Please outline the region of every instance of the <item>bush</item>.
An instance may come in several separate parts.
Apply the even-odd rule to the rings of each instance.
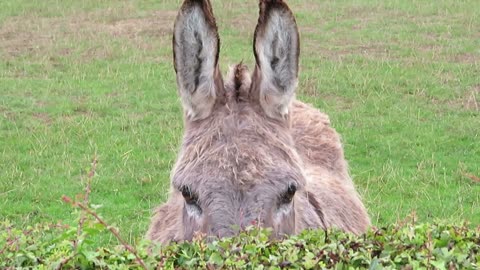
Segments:
[[[117,246],[98,247],[91,239],[98,235],[114,231],[118,235],[115,228],[110,227],[95,217],[84,217],[79,220],[83,224],[77,228],[56,224],[31,226],[24,229],[15,228],[9,221],[0,222],[0,269],[10,269],[21,267],[43,269],[156,269],[190,269],[195,268],[222,269],[292,269],[297,268],[312,269],[335,268],[342,269],[380,269],[384,268],[429,269],[478,269],[480,260],[480,228],[472,229],[467,224],[453,225],[438,223],[431,224],[411,222],[393,225],[382,228],[374,228],[362,236],[355,236],[334,230],[310,230],[283,240],[269,240],[270,230],[251,227],[236,237],[207,242],[200,238],[188,243],[175,243],[165,247],[148,244],[145,240],[134,247],[124,244]]]
[[[15,269],[19,268],[38,269],[218,269],[323,269],[327,268],[348,269],[381,269],[386,268],[423,269],[478,269],[480,265],[480,226],[474,229],[467,224],[423,223],[415,222],[414,215],[405,221],[381,228],[373,228],[364,235],[356,236],[336,230],[309,230],[283,240],[270,240],[271,230],[251,226],[236,237],[220,239],[208,242],[200,236],[189,243],[176,243],[166,246],[155,245],[144,240],[134,247],[123,240],[117,229],[103,220],[95,210],[88,206],[92,180],[95,175],[97,160],[95,156],[88,174],[84,193],[77,196],[75,201],[64,195],[63,200],[78,210],[77,225],[73,227],[61,224],[39,224],[22,229],[18,228],[7,220],[0,221],[0,269]],[[122,245],[100,247],[95,239],[110,232]]]

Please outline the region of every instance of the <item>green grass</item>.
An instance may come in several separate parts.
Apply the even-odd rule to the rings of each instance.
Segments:
[[[104,218],[120,227],[122,235],[133,242],[144,234],[149,223],[151,210],[166,199],[169,186],[169,174],[176,157],[182,132],[182,112],[177,96],[171,53],[171,29],[180,0],[98,1],[70,1],[47,0],[39,2],[6,0],[0,3],[0,217],[9,219],[21,226],[48,221],[73,222],[77,216],[70,207],[61,201],[61,195],[74,196],[82,191],[85,178],[94,154],[98,155],[99,163],[90,201],[103,206],[98,210]],[[328,2],[291,0],[289,4],[296,15],[302,38],[301,75],[297,98],[311,103],[330,115],[334,127],[341,133],[354,180],[376,225],[391,223],[413,211],[424,221],[439,219],[457,221],[465,219],[480,224],[480,184],[473,181],[471,176],[480,176],[480,23],[480,10],[476,1],[373,1],[365,0]],[[243,60],[253,68],[252,37],[257,15],[256,0],[243,1],[213,1],[222,40],[221,64],[225,73],[228,65]]]

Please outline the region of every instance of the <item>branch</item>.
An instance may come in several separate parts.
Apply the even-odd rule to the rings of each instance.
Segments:
[[[120,235],[116,228],[107,224],[98,214],[90,209],[82,203],[78,202],[73,202],[72,199],[64,195],[62,198],[64,201],[73,205],[80,208],[90,215],[94,217],[97,221],[108,229],[117,239],[124,247],[136,257],[136,261],[141,265],[143,269],[148,269],[143,261],[138,254],[138,252],[123,239]]]
[[[77,237],[73,241],[73,247],[74,253],[61,261],[59,265],[56,268],[56,270],[60,270],[71,260],[78,255],[78,244],[80,240],[83,229],[83,226],[87,218],[87,214],[83,210],[78,224],[77,231]],[[97,156],[95,153],[92,163],[91,168],[87,176],[87,182],[85,188],[85,192],[83,200],[83,205],[88,205],[89,201],[89,196],[91,192],[91,184],[95,175],[96,171],[96,167],[98,162]]]
[[[97,155],[95,153],[92,163],[91,168],[87,176],[87,181],[85,189],[85,193],[83,201],[84,206],[89,204],[89,196],[91,192],[91,184],[96,173],[96,169],[98,161],[97,159]],[[74,242],[74,247],[75,251],[77,249],[78,241],[81,235],[83,227],[83,225],[87,217],[86,213],[82,212],[81,218],[80,218],[77,230],[77,238]]]
[[[477,176],[469,173],[463,172],[462,171],[463,176],[470,179],[471,180],[475,182],[480,183],[480,177]]]

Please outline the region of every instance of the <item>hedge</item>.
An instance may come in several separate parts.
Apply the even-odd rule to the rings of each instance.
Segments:
[[[166,246],[155,245],[142,240],[135,246],[130,246],[121,239],[116,229],[108,225],[98,216],[80,215],[77,226],[68,226],[60,224],[40,224],[20,229],[7,220],[0,222],[0,269],[7,269],[142,269],[325,269],[329,268],[344,269],[480,269],[480,227],[474,228],[470,224],[420,223],[411,220],[379,228],[373,228],[364,235],[356,236],[335,230],[308,230],[298,235],[281,240],[270,240],[271,230],[251,226],[236,237],[206,241],[201,236],[191,242],[176,243]],[[99,247],[92,239],[113,232],[123,245]]]

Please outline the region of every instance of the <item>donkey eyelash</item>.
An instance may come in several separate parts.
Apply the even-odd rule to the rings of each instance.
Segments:
[[[292,201],[295,194],[297,190],[297,185],[293,183],[290,183],[287,188],[287,189],[282,195],[280,200],[281,204],[287,204],[291,202]]]
[[[186,203],[190,205],[198,205],[198,196],[187,186],[182,186],[179,190],[184,198]]]
[[[179,190],[184,198],[186,205],[186,209],[190,216],[197,216],[197,217],[201,215],[203,211],[201,207],[199,206],[198,201],[198,196],[187,186],[182,186]]]

